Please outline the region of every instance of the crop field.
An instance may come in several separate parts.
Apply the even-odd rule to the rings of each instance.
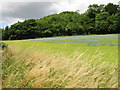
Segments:
[[[89,45],[102,46],[115,46],[116,45],[117,47],[118,43],[118,35],[111,34],[113,35],[96,35],[82,36],[77,36],[63,37],[50,38],[36,39],[31,39],[29,40],[36,41],[44,41],[48,42],[63,43],[70,43],[85,44]]]
[[[116,34],[110,34],[106,35],[98,35],[76,36],[55,37],[49,38],[32,39],[24,40],[17,40],[3,41],[4,43],[8,45],[8,47],[4,49],[1,53],[2,53],[2,60],[3,64],[2,66],[3,74],[2,79],[3,77],[3,87],[7,87],[8,88],[12,87],[17,88],[117,88],[118,86],[118,35]]]

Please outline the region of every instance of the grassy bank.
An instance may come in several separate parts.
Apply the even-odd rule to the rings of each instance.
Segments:
[[[25,88],[30,88],[28,87],[35,88],[75,88],[73,87],[78,88],[76,87],[83,88],[116,88],[118,83],[117,70],[118,50],[117,46],[92,46],[80,44],[62,43],[52,43],[37,41],[5,41],[6,44],[8,44],[8,49],[7,49],[2,52],[3,54],[3,87],[9,87],[20,88],[18,87]]]

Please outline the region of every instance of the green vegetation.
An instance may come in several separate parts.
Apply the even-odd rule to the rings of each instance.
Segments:
[[[70,12],[68,11],[57,14],[53,14],[42,18],[40,19],[32,19],[26,20],[23,22],[19,22],[14,24],[9,27],[8,26],[1,30],[3,31],[2,38],[4,40],[16,40],[23,39],[38,38],[45,37],[62,36],[80,35],[91,34],[107,34],[116,33],[120,33],[120,29],[119,31],[120,25],[120,12],[119,5],[113,4],[114,3],[109,3],[106,5],[100,5],[94,4],[89,6],[87,11],[85,13],[81,14],[80,14],[77,12]]]
[[[7,47],[7,46],[4,42],[0,42],[0,49],[8,48]]]
[[[2,88],[117,88],[118,86],[118,46],[118,38],[116,33],[120,33],[120,11],[119,6],[111,3],[106,4],[108,5],[102,5],[104,4],[99,5],[95,4],[89,6],[87,11],[81,15],[77,12],[69,12],[69,11],[58,13],[60,14],[55,14],[44,17],[40,19],[30,19],[23,22],[19,22],[12,25],[10,27],[6,26],[4,29],[0,30],[0,34],[2,34],[2,39],[7,41],[0,42],[1,48],[0,52],[2,55],[2,84]],[[66,37],[48,38],[42,38],[45,37],[52,37],[55,36],[70,36],[65,38]],[[92,35],[90,34],[112,34],[110,35]],[[77,36],[71,36],[75,34]],[[83,34],[85,36],[79,36]],[[37,39],[31,39],[35,37]],[[22,39],[28,39],[26,40],[20,40]]]
[[[117,88],[118,86],[118,46],[95,46],[84,44],[64,43],[46,42],[42,41],[38,41],[18,40],[12,40],[10,41],[4,41],[4,43],[8,44],[8,48],[4,49],[2,53],[3,55],[3,64],[2,68],[3,70],[3,87],[10,88]],[[111,38],[107,39],[109,41],[113,43],[115,39]],[[100,42],[104,42],[106,43],[108,42],[101,39],[100,38]],[[74,39],[72,39],[68,41],[74,41]],[[67,38],[63,40],[67,41]],[[77,40],[81,40],[83,39],[79,39]]]
[[[2,40],[2,29],[0,27],[0,40]]]

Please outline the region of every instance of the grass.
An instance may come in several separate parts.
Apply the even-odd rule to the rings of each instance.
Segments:
[[[25,88],[75,88],[73,87],[80,88],[113,88],[117,87],[117,72],[114,70],[117,68],[115,64],[106,61],[102,62],[101,61],[102,57],[102,53],[98,53],[98,55],[95,55],[91,57],[83,57],[85,53],[77,52],[76,52],[71,56],[67,57],[63,57],[62,54],[54,54],[54,52],[49,53],[45,51],[39,52],[32,52],[32,51],[31,48],[27,49],[21,54],[18,55],[17,51],[13,51],[13,50],[11,47],[10,49],[4,51],[3,56],[3,87],[8,88],[20,88],[18,87]],[[27,52],[31,52],[32,53],[29,53]],[[10,50],[11,49],[12,49],[12,51]],[[97,62],[96,60],[97,58]]]
[[[2,52],[3,58],[2,56],[3,63],[2,67],[3,71],[3,77],[2,75],[3,81],[3,86],[1,87],[12,88],[63,88],[117,88],[118,86],[118,70],[117,72],[118,64],[118,46],[95,46],[84,44],[65,43],[61,43],[37,41],[26,41],[18,40],[16,41],[4,41],[7,45],[8,43],[8,48],[3,50]],[[114,39],[109,39],[111,43],[112,41],[113,43]],[[100,41],[103,42],[104,40]],[[104,41],[107,42],[109,41]]]
[[[87,55],[84,57],[88,56],[92,56],[98,53],[95,53],[98,48],[99,52],[104,53],[103,57],[105,57],[101,60],[108,61],[112,62],[117,63],[118,57],[118,46],[92,46],[81,44],[65,43],[53,43],[37,41],[6,41],[4,42],[8,44],[8,45],[20,50],[22,54],[22,51],[23,53],[25,49],[28,48],[32,47],[33,52],[35,51],[39,51],[39,52],[43,50],[47,50],[45,51],[49,52],[53,50],[54,50],[54,53],[59,53],[57,54],[62,53],[64,57],[65,56],[68,56],[72,54],[76,51],[80,52],[84,52],[87,51],[85,55]]]

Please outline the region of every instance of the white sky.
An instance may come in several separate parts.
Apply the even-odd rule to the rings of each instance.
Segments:
[[[4,26],[13,24],[17,22],[18,21],[24,21],[25,19],[34,18],[39,18],[52,14],[61,12],[66,11],[74,11],[79,10],[81,14],[82,13],[86,11],[88,6],[91,4],[105,4],[105,5],[109,3],[111,3],[118,4],[118,3],[120,0],[1,0],[0,3],[0,27],[4,27]],[[2,15],[2,19],[1,17]],[[38,3],[35,3],[36,2]]]

